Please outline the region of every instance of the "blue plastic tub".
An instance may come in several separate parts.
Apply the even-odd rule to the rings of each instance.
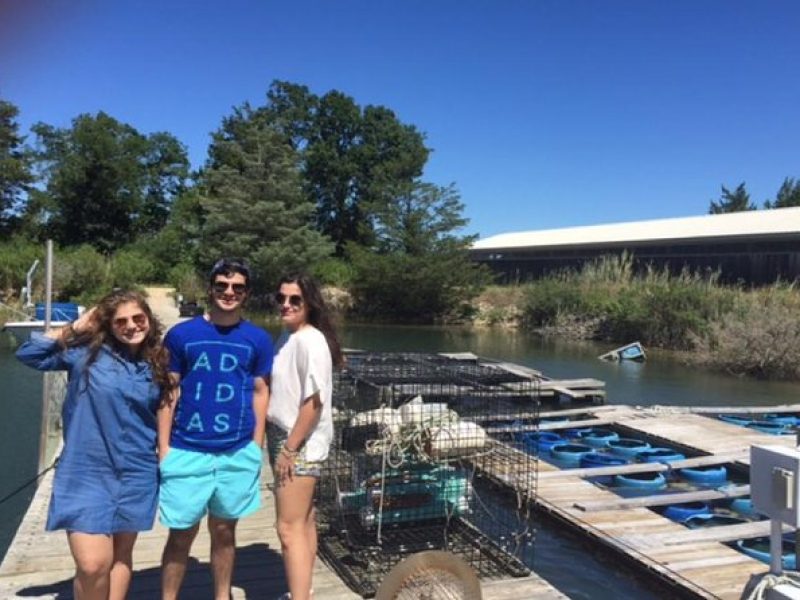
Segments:
[[[707,514],[699,514],[689,517],[682,522],[691,529],[696,529],[745,523],[750,521],[743,518],[727,515],[712,513]]]
[[[752,421],[746,425],[746,427],[765,433],[773,435],[777,435],[793,433],[782,424],[765,420],[759,420],[757,421]]]
[[[543,452],[549,451],[554,445],[566,442],[558,433],[546,432],[526,432],[521,435],[522,441],[524,446],[528,452],[532,452],[536,450]]]
[[[769,413],[763,415],[763,420],[783,425],[788,427],[797,426],[800,422],[800,418],[794,415],[789,414]]]
[[[714,465],[712,466],[703,466],[688,468],[683,468],[678,471],[680,476],[689,482],[706,485],[718,485],[727,482],[727,470],[725,466],[721,465]]]
[[[743,540],[738,540],[736,544],[740,551],[764,563],[771,564],[770,553],[770,545],[768,537],[760,537],[758,538]],[[783,569],[796,571],[796,560],[793,542],[784,539],[782,542],[782,563]]]
[[[660,489],[667,486],[665,475],[657,472],[647,472],[645,473],[634,473],[623,475],[618,475],[614,476],[614,484],[618,487],[622,487],[646,489]]]
[[[664,463],[668,463],[681,460],[685,460],[685,455],[668,448],[650,448],[636,454],[636,459],[641,462],[652,463],[657,462]]]
[[[752,418],[744,416],[736,415],[729,415],[721,414],[723,415],[718,415],[718,419],[729,423],[738,425],[742,426],[746,426],[752,422]]]
[[[635,458],[637,454],[651,448],[651,445],[647,442],[642,440],[630,438],[619,438],[619,439],[609,441],[608,446],[611,453],[631,459]]]
[[[761,515],[755,509],[751,500],[748,496],[747,498],[737,498],[732,500],[730,504],[730,509],[735,512],[741,515],[752,518],[753,517],[758,517]]]
[[[593,448],[587,445],[571,443],[558,443],[551,447],[550,452],[552,457],[560,461],[567,466],[579,466],[581,457],[592,452]]]
[[[581,442],[593,447],[598,448],[607,446],[610,441],[619,439],[619,434],[607,429],[593,428],[579,435]]]
[[[679,522],[683,522],[688,518],[697,515],[706,514],[710,514],[711,510],[709,506],[703,502],[690,502],[674,505],[668,505],[664,510],[663,515],[671,520]]]
[[[595,452],[591,452],[580,457],[579,466],[582,468],[592,468],[623,465],[629,462],[623,458],[604,453]],[[613,475],[600,475],[587,478],[589,481],[606,485],[611,485],[613,482]]]

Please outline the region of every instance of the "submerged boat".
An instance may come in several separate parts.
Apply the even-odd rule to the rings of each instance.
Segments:
[[[618,361],[625,360],[642,361],[646,360],[646,354],[644,349],[640,342],[636,341],[617,348],[597,357],[603,360]]]

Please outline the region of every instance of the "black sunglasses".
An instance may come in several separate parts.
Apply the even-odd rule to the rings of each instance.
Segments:
[[[296,308],[301,307],[303,303],[303,299],[301,295],[293,294],[288,296],[280,292],[275,294],[275,301],[279,306],[283,306],[287,299],[288,299],[290,305]]]
[[[212,286],[215,293],[222,294],[226,293],[230,287],[235,295],[240,295],[244,294],[247,290],[246,284],[238,283],[229,283],[227,282],[215,281]]]

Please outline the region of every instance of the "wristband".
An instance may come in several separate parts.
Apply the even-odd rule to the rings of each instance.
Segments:
[[[291,450],[287,447],[285,443],[284,443],[281,448],[280,452],[284,454],[288,457],[290,458],[294,458],[298,455],[299,451],[295,450]]]

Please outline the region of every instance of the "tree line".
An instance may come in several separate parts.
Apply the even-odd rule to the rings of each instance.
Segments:
[[[751,201],[750,194],[746,189],[746,185],[744,181],[732,190],[722,185],[719,199],[710,201],[709,214],[719,214],[757,210],[757,206]],[[774,200],[766,200],[763,204],[763,209],[770,209],[800,206],[800,181],[790,177],[786,177],[778,190]]]
[[[145,134],[105,113],[76,115],[68,128],[39,123],[32,126],[30,141],[18,131],[18,107],[0,98],[0,234],[11,251],[48,238],[55,240],[62,254],[81,256],[73,271],[92,265],[106,271],[105,282],[136,281],[169,281],[185,287],[190,278],[205,271],[221,255],[247,258],[257,275],[255,293],[266,296],[282,271],[307,269],[326,282],[348,288],[354,296],[354,309],[360,316],[427,321],[457,315],[489,279],[485,269],[469,262],[467,251],[475,237],[459,234],[468,221],[463,216],[464,206],[454,185],[440,186],[423,181],[422,174],[430,152],[424,134],[384,106],[360,106],[354,99],[335,89],[319,96],[303,85],[274,80],[260,106],[244,103],[225,116],[212,134],[204,166],[192,173],[185,145],[168,131]],[[85,290],[76,290],[82,280],[72,272],[66,293],[91,292],[99,276],[88,277]],[[11,274],[0,255],[0,287],[12,294]]]

